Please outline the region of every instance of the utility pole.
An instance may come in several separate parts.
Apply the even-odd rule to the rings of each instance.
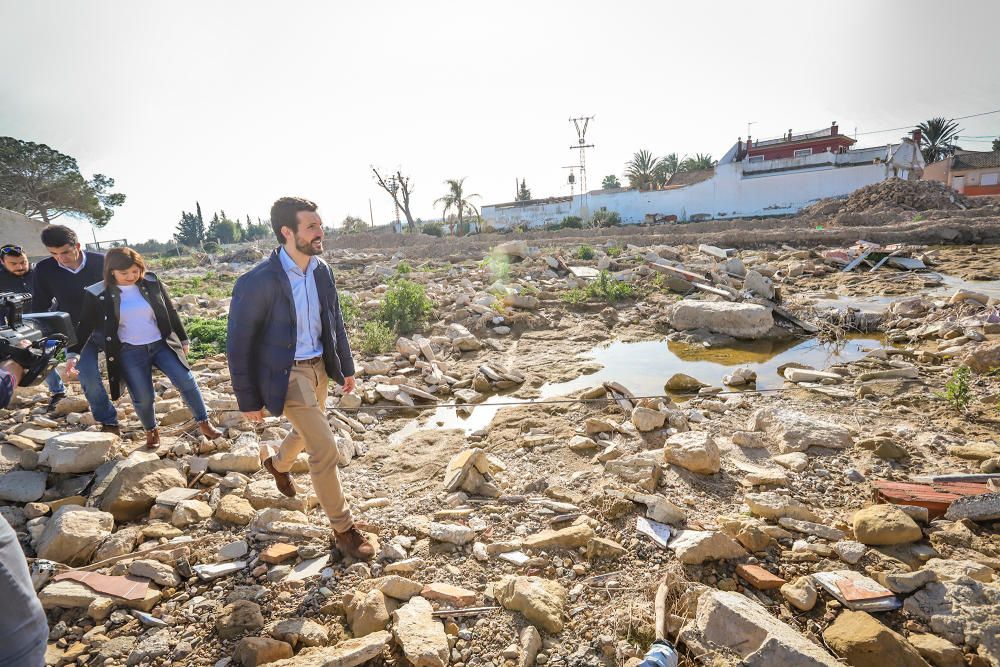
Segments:
[[[401,232],[399,213],[400,211],[398,202],[396,195],[400,185],[396,176],[392,175],[385,180],[394,200],[395,218],[394,231]]]
[[[578,138],[578,145],[569,147],[572,150],[579,150],[580,188],[581,195],[580,206],[580,217],[586,220],[589,216],[589,208],[586,200],[588,196],[587,188],[585,152],[586,148],[593,148],[595,145],[586,143],[586,132],[590,121],[594,119],[594,115],[587,117],[578,117],[569,119],[574,125]]]
[[[374,222],[372,206],[371,198],[369,198],[370,219],[371,223],[371,229],[374,230]]]

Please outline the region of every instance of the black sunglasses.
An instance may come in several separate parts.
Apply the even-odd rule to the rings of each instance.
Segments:
[[[0,255],[22,255],[24,254],[23,250],[21,246],[13,245],[6,245],[0,248]]]

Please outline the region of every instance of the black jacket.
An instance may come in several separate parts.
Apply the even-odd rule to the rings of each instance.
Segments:
[[[294,360],[297,337],[297,320],[290,284],[278,255],[279,248],[267,259],[239,278],[235,284],[228,322],[227,353],[233,388],[241,411],[256,411],[265,406],[272,415],[282,414],[287,393],[289,376]],[[342,385],[346,376],[354,376],[355,369],[339,303],[339,299],[333,275],[327,263],[317,257],[319,264],[313,273],[321,306],[323,360],[327,375]]]
[[[119,359],[122,344],[119,338],[121,292],[117,285],[106,287],[103,281],[87,287],[84,293],[82,319],[77,333],[85,340],[94,332],[102,339],[106,357],[109,383],[112,399],[117,400],[121,395],[122,372]],[[137,286],[143,296],[150,304],[163,340],[171,347],[185,366],[189,367],[181,346],[187,341],[187,336],[180,318],[163,284],[151,273],[147,272]]]
[[[11,292],[26,294],[33,294],[33,280],[34,272],[33,268],[29,268],[28,272],[22,276],[16,276],[0,266],[0,293]],[[32,307],[32,302],[28,301],[24,306],[23,313],[28,313],[33,312]]]

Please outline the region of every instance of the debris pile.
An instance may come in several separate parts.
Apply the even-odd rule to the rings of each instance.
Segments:
[[[843,203],[839,213],[874,213],[885,210],[898,209],[913,211],[944,210],[965,210],[974,206],[971,200],[945,184],[935,181],[915,181],[892,178],[855,190]]]

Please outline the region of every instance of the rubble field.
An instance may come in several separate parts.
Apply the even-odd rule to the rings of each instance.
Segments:
[[[165,434],[157,451],[147,449],[129,400],[118,402],[125,436],[98,433],[78,386],[48,415],[45,387],[21,389],[9,410],[0,411],[0,512],[19,534],[51,622],[47,665],[568,666],[635,665],[658,633],[654,599],[663,590],[663,633],[677,641],[682,665],[867,665],[1000,666],[1000,314],[999,213],[994,205],[925,211],[918,221],[896,201],[876,214],[901,218],[871,226],[837,225],[841,211],[770,221],[720,222],[638,229],[582,230],[441,240],[404,238],[397,249],[375,235],[332,237],[325,255],[349,304],[359,373],[354,395],[331,390],[328,409],[342,457],[342,478],[359,526],[377,537],[377,557],[356,563],[331,548],[329,525],[313,494],[305,454],[293,470],[299,495],[282,497],[260,460],[287,432],[288,422],[271,416],[257,429],[241,420],[223,354],[211,354],[193,364],[206,402],[226,436],[211,442],[197,434],[175,388],[160,377],[156,407]],[[206,264],[156,267],[185,317],[219,322],[228,311],[227,287],[262,254],[249,248]],[[426,321],[381,352],[365,353],[359,343],[391,284],[403,280],[422,286],[434,306]]]

